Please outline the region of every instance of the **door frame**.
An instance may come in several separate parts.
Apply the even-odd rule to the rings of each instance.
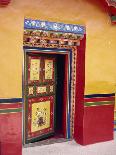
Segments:
[[[72,65],[71,63],[72,69],[72,81],[71,88],[72,92],[71,93],[71,103],[70,120],[71,125],[70,126],[70,131],[72,136],[78,143],[83,144],[84,134],[83,130],[84,128],[84,122],[83,124],[84,118],[84,100],[85,80],[85,60],[86,40],[86,29],[84,25],[71,24],[65,23],[53,22],[35,19],[25,18],[24,21],[24,28],[23,45],[24,49],[26,47],[31,48],[35,47],[44,48],[51,48],[62,49],[71,50],[73,55],[72,60]]]
[[[35,52],[42,54],[44,53],[49,54],[60,54],[67,55],[68,57],[68,71],[67,82],[68,80],[67,89],[67,93],[66,114],[66,138],[69,139],[71,138],[70,120],[71,116],[71,73],[72,67],[71,69],[72,65],[71,66],[72,62],[72,52],[69,48],[68,50],[66,49],[50,48],[34,48],[24,47],[23,62],[23,74],[21,75],[23,75],[22,79],[23,77],[22,84],[22,90],[23,106],[23,144],[29,143],[30,141],[29,139],[28,141],[26,134],[27,136],[26,129],[25,119],[26,114],[25,111],[25,107],[27,103],[26,102],[25,87],[26,73],[25,69],[26,65],[26,54],[29,53],[33,53],[31,52],[37,53]],[[35,139],[38,140],[38,138]]]

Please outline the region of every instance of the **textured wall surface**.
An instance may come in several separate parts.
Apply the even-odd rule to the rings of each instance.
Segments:
[[[23,34],[23,25],[24,17],[45,20],[60,22],[76,24],[82,24],[86,25],[87,33],[87,38],[86,59],[86,81],[85,94],[102,93],[111,93],[116,91],[116,26],[111,25],[110,18],[107,14],[104,9],[99,3],[92,0],[54,0],[56,1],[50,0],[19,0],[21,1],[16,0],[12,0],[9,6],[5,8],[0,8],[0,59],[1,57],[0,64],[0,98],[22,97],[22,72]]]

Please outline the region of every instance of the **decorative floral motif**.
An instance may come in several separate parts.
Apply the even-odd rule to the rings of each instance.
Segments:
[[[53,92],[54,90],[54,86],[52,84],[50,87],[50,92]]]
[[[33,87],[29,87],[29,95],[33,95],[34,92]]]
[[[116,0],[106,0],[109,6],[112,6],[116,8]]]
[[[84,36],[70,33],[68,33],[55,32],[49,31],[50,32],[45,31],[28,29],[24,31],[24,46],[34,46],[38,47],[38,44],[43,44],[41,43],[46,44],[44,43],[48,44],[46,43],[53,44],[69,45],[72,46],[78,46],[78,45],[80,41],[83,37]]]
[[[85,30],[84,26],[77,25],[67,24],[59,23],[55,22],[41,21],[39,20],[25,19],[24,24],[24,28],[27,29],[37,29],[49,31],[57,31],[65,33],[71,32],[69,33],[82,34],[82,36],[85,32]]]
[[[46,124],[46,120],[47,114],[46,116],[47,112],[46,114],[46,108],[42,109],[44,110],[42,111],[38,108],[37,107],[36,114],[36,119],[34,119],[33,125],[37,126],[36,125],[39,127],[42,126]]]
[[[42,94],[42,93],[46,93],[47,91],[47,90],[46,86],[40,86],[38,87],[37,88],[37,93]]]
[[[59,38],[66,39],[70,39],[74,40],[79,39],[83,37],[83,35],[76,34],[70,33],[55,32],[49,31],[34,30],[32,29],[28,29],[24,30],[24,35],[32,36],[45,37],[57,38],[61,39]]]

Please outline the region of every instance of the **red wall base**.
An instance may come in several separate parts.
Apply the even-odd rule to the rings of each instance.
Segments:
[[[113,104],[111,105],[94,106],[89,107],[85,107],[84,110],[84,119],[83,124],[84,122],[83,131],[83,145],[92,144],[98,142],[108,141],[113,139],[113,130],[114,126],[113,122],[114,116],[114,106]]]
[[[6,104],[1,104],[0,102],[0,155],[22,155],[22,115],[21,108],[18,108],[22,106],[22,104],[21,103],[17,104],[19,103],[14,104],[10,103]],[[6,110],[6,106],[7,104],[7,109]],[[9,106],[12,108],[8,108]]]

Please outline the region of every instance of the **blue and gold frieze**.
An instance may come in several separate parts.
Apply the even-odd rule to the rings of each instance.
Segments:
[[[83,35],[85,32],[85,27],[80,25],[76,25],[68,24],[53,22],[43,21],[39,20],[25,19],[24,22],[24,29],[37,29],[35,30],[40,29],[38,30],[53,31],[59,32],[70,33],[79,34]]]

